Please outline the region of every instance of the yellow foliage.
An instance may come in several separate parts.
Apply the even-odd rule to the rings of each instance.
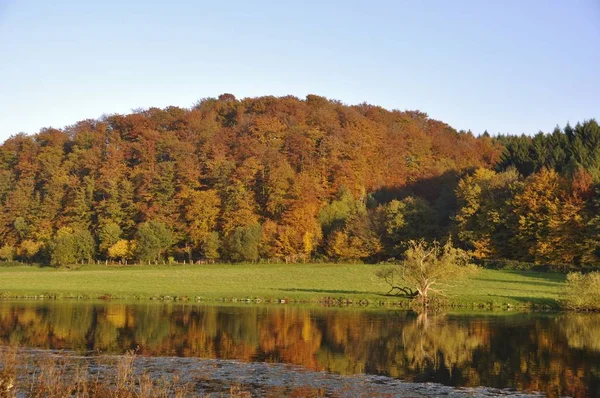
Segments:
[[[455,217],[457,225],[458,238],[468,247],[474,251],[474,257],[482,259],[506,256],[514,253],[514,248],[507,238],[506,227],[511,221],[512,212],[510,198],[513,188],[520,178],[516,170],[508,170],[502,173],[496,173],[491,170],[480,168],[475,171],[473,175],[469,175],[461,179],[456,190],[456,196],[459,208]]]
[[[527,179],[522,192],[516,195],[513,201],[515,212],[518,216],[518,226],[519,230],[517,236],[520,242],[528,251],[532,259],[537,263],[548,263],[556,265],[573,263],[576,257],[585,252],[582,248],[584,239],[580,236],[584,230],[584,224],[581,214],[585,205],[582,200],[568,196],[566,182],[553,170],[544,169],[538,173],[531,176]]]
[[[15,252],[15,248],[10,245],[6,244],[0,247],[0,259],[8,261],[12,261]]]
[[[314,234],[308,231],[304,233],[303,240],[303,245],[304,253],[306,254],[310,254],[314,249]]]
[[[268,221],[263,224],[263,240],[266,246],[265,254],[268,253],[277,258],[282,258],[292,262],[308,259],[319,243],[321,236],[321,229],[316,219],[318,206],[300,201],[293,201],[282,215],[282,225],[278,225],[273,222]]]
[[[29,240],[24,240],[20,245],[17,252],[19,256],[22,256],[27,258],[31,258],[38,254],[44,244],[42,242]]]
[[[198,191],[188,190],[183,194],[185,206],[185,216],[187,228],[192,242],[198,245],[206,241],[207,236],[216,229],[217,220],[220,210],[221,203],[217,190]]]
[[[372,242],[364,240],[357,236],[350,236],[344,231],[334,231],[331,235],[328,241],[327,250],[328,255],[336,258],[347,259],[361,259],[369,257],[376,252],[375,250],[380,247],[379,242]]]
[[[118,241],[108,249],[108,257],[116,259],[128,259],[133,257],[133,253],[135,250],[135,241],[130,241],[122,239]]]
[[[74,232],[73,228],[69,227],[62,227],[57,231],[55,236],[58,237],[70,235],[74,233]]]

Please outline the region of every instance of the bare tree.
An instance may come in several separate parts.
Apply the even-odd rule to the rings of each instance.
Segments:
[[[454,247],[450,238],[446,244],[442,245],[437,241],[430,242],[420,239],[407,242],[407,248],[403,261],[393,268],[387,268],[379,271],[378,276],[386,281],[391,288],[388,294],[394,293],[416,298],[422,305],[427,306],[432,295],[445,295],[445,289],[450,286],[450,282],[463,278],[476,269],[470,262],[470,256],[466,251]]]

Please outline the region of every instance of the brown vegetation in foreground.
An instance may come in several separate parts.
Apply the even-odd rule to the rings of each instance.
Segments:
[[[11,398],[19,396],[53,398],[75,397],[80,398],[108,397],[121,398],[178,398],[198,396],[188,383],[181,382],[177,376],[155,378],[145,371],[138,375],[135,370],[136,353],[132,350],[116,359],[105,358],[107,365],[115,371],[104,374],[91,369],[88,361],[61,355],[44,354],[40,356],[29,356],[22,353],[16,348],[0,348],[0,398]],[[238,386],[232,386],[227,396],[233,398],[250,397],[249,393],[245,392]]]

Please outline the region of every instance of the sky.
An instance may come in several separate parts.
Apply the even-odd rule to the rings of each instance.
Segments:
[[[351,104],[366,102],[392,109],[423,111],[459,130],[490,133],[531,134],[593,118],[600,120],[600,0],[476,0],[380,1],[324,0],[282,1],[152,1],[84,1],[0,0],[0,142],[18,132],[35,133],[44,127],[62,128],[84,119],[97,119],[104,114],[127,113],[139,108],[175,106],[190,107],[200,99],[230,92],[239,98],[272,95],[280,96],[316,94]]]

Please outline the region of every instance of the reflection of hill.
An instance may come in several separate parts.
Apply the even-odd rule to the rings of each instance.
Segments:
[[[433,381],[454,385],[473,386],[512,387],[523,390],[542,390],[552,395],[563,394],[580,396],[589,388],[599,387],[600,341],[600,316],[562,315],[556,319],[546,316],[469,317],[453,316],[430,316],[426,319],[406,312],[369,312],[281,307],[239,307],[144,305],[65,303],[17,303],[0,302],[0,344],[14,343],[41,348],[66,348],[98,352],[119,352],[138,347],[140,354],[153,356],[168,355],[291,363],[315,370],[326,370],[342,374],[365,373],[388,375],[406,380]]]

